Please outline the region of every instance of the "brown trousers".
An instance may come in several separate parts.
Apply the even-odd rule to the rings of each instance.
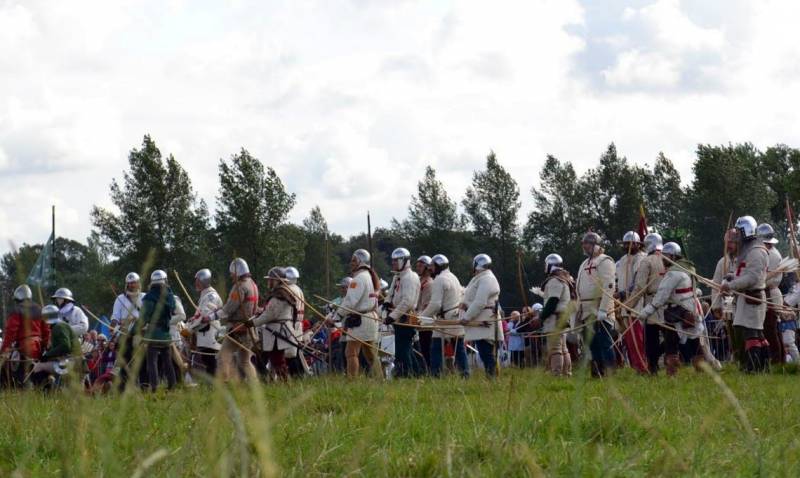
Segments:
[[[370,367],[370,375],[375,378],[382,378],[382,367],[378,355],[377,344],[374,342],[360,342],[353,340],[346,341],[345,355],[347,364],[347,377],[357,377],[360,372],[359,356],[361,351],[363,350],[365,358]]]
[[[219,353],[220,371],[222,380],[226,382],[231,381],[237,381],[239,378],[237,367],[237,357],[238,359],[238,365],[244,372],[245,378],[250,379],[256,379],[257,376],[256,371],[251,361],[253,354],[251,350],[252,344],[250,337],[246,334],[238,334],[225,338],[222,343],[222,347]]]

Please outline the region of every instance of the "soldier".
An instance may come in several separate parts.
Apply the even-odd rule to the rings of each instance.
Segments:
[[[420,288],[418,300],[416,307],[416,311],[422,311],[426,309],[431,299],[432,267],[432,258],[426,255],[422,255],[416,261],[415,268],[420,281]],[[426,372],[430,372],[431,366],[431,348],[433,331],[429,330],[418,330],[418,341],[419,347],[424,363],[424,368]]]
[[[723,321],[725,331],[727,335],[728,345],[735,356],[737,350],[743,349],[743,345],[735,343],[735,337],[733,333],[732,325],[733,307],[733,299],[730,294],[721,294],[717,288],[711,288],[711,311],[714,318],[719,321]],[[723,256],[719,260],[716,265],[713,277],[713,282],[719,284],[730,274],[733,268],[733,264],[738,251],[738,237],[736,229],[729,229],[724,236],[724,244],[725,248]]]
[[[256,378],[256,371],[251,361],[252,356],[253,336],[250,327],[253,323],[249,320],[255,315],[258,304],[258,288],[250,273],[247,263],[241,258],[236,258],[230,263],[229,271],[233,284],[226,303],[221,308],[202,318],[205,324],[218,320],[229,329],[227,334],[223,341],[219,356],[222,377],[225,382],[237,378],[237,361],[246,378],[251,379]]]
[[[288,368],[285,356],[285,351],[295,346],[296,342],[294,334],[294,323],[296,319],[298,299],[289,288],[286,282],[286,271],[280,267],[272,267],[266,277],[269,290],[263,312],[253,320],[253,326],[262,327],[262,351],[266,353],[272,371],[280,379],[284,381],[288,380]]]
[[[13,294],[14,306],[13,310],[6,320],[2,344],[0,348],[0,355],[8,356],[15,345],[21,360],[38,360],[41,356],[43,349],[47,347],[50,336],[50,329],[42,317],[42,310],[39,305],[33,302],[31,288],[24,284],[17,287]],[[17,384],[21,385],[28,367],[19,366],[16,370],[14,378]]]
[[[782,337],[784,348],[792,364],[800,362],[800,351],[798,348],[796,340],[797,320],[797,316],[795,312],[785,314],[780,324]],[[798,307],[800,304],[800,283],[796,283],[784,298],[785,304],[791,307]]]
[[[612,335],[615,325],[613,306],[613,296],[615,285],[615,265],[613,259],[604,254],[600,236],[594,232],[588,232],[583,237],[581,243],[583,250],[587,257],[579,269],[576,286],[579,305],[577,316],[577,325],[590,323],[589,327],[585,329],[592,357],[592,375],[596,377],[605,376],[607,367],[613,367],[615,360]]]
[[[634,231],[628,231],[623,237],[622,245],[627,254],[616,263],[617,285],[617,292],[616,297],[624,304],[636,288],[636,278],[639,267],[646,256],[641,249],[642,244],[639,234]],[[624,332],[623,338],[629,362],[632,368],[642,374],[648,373],[647,361],[645,357],[644,338],[644,328],[641,322],[626,308],[621,308],[619,312],[620,320],[620,326]],[[641,297],[633,303],[627,305],[636,311],[640,310],[642,301]]]
[[[72,292],[66,288],[58,288],[51,298],[59,308],[60,317],[69,323],[78,338],[83,337],[87,332],[89,328],[88,318],[80,307],[76,307]]]
[[[188,328],[195,334],[198,357],[204,368],[205,372],[212,377],[216,374],[217,366],[217,355],[221,349],[221,345],[216,338],[218,331],[222,328],[218,319],[204,323],[201,318],[208,317],[223,306],[222,300],[216,290],[211,286],[212,274],[209,269],[200,269],[195,275],[194,287],[200,294],[196,313],[188,322]]]
[[[418,372],[412,350],[413,341],[416,331],[413,327],[415,320],[415,307],[417,306],[420,287],[420,278],[411,270],[410,253],[406,248],[397,248],[392,253],[391,257],[392,261],[393,279],[384,305],[388,315],[386,323],[393,326],[395,339],[395,377],[408,377]]]
[[[504,339],[502,329],[499,322],[499,299],[500,289],[499,284],[491,269],[492,259],[486,254],[479,254],[473,258],[473,277],[468,284],[464,292],[461,307],[461,321],[465,328],[465,340],[474,342],[487,376],[492,378],[496,375],[497,359],[497,348]]]
[[[175,368],[172,362],[171,351],[172,338],[170,332],[170,324],[174,316],[178,315],[176,298],[171,290],[167,285],[167,274],[162,270],[155,270],[150,277],[150,286],[142,301],[141,322],[144,328],[143,334],[147,343],[147,361],[148,381],[151,391],[155,392],[159,383],[160,372],[165,373],[169,389],[173,389],[177,381]]]
[[[378,293],[380,285],[380,281],[370,266],[370,255],[365,249],[359,249],[354,252],[350,262],[352,277],[345,296],[340,305],[336,310],[335,315],[344,321],[345,336],[342,340],[346,341],[345,351],[347,374],[350,378],[358,376],[360,367],[359,356],[362,351],[369,366],[371,375],[377,378],[383,376],[380,361],[378,357],[378,326],[379,318],[377,312]]]
[[[756,221],[750,216],[744,216],[737,219],[735,227],[738,236],[739,248],[734,265],[735,274],[729,274],[723,281],[720,288],[721,294],[736,291],[734,318],[733,323],[736,342],[744,344],[744,350],[739,352],[740,365],[743,370],[750,372],[758,372],[767,371],[769,364],[768,344],[763,332],[766,309],[766,296],[765,292],[769,259],[769,253],[761,241],[757,240]]]
[[[300,347],[307,341],[304,335],[304,326],[305,318],[304,314],[305,306],[305,300],[304,293],[298,284],[300,273],[294,266],[285,267],[286,280],[286,284],[296,298],[296,314],[292,326],[294,341],[297,346],[293,346],[285,351],[289,373],[291,376],[301,376],[305,373],[304,358],[301,358],[302,350]]]
[[[682,257],[681,248],[674,242],[664,243],[661,255],[673,262],[665,261],[664,265],[667,269],[652,300],[641,310],[640,317],[654,317],[659,310],[664,322],[653,323],[652,328],[657,329],[664,338],[665,364],[667,376],[675,376],[680,365],[679,346],[683,343],[696,368],[703,359],[699,337],[703,330],[703,323],[699,316],[694,281],[690,273],[694,274],[694,266]]]
[[[775,246],[779,242],[771,225],[765,223],[757,226],[757,235],[768,251],[768,263],[766,289],[768,302],[764,325],[764,334],[769,344],[770,360],[772,364],[780,364],[784,362],[785,356],[779,331],[779,312],[783,305],[783,297],[779,287],[783,278],[783,274],[776,271],[782,259],[781,254]]]
[[[645,307],[652,302],[662,278],[665,273],[665,268],[661,255],[663,244],[661,236],[656,233],[649,233],[644,240],[646,256],[641,262],[635,278],[635,287],[632,295],[638,295],[642,297],[642,306]],[[648,370],[652,374],[657,374],[659,367],[658,363],[662,350],[660,342],[661,330],[660,324],[663,324],[663,312],[659,309],[649,315],[639,314],[639,318],[644,324],[645,351],[647,359]]]
[[[542,287],[544,294],[544,305],[538,320],[542,325],[542,333],[546,334],[547,367],[554,376],[572,376],[571,358],[567,349],[566,332],[558,333],[570,327],[568,314],[571,301],[575,299],[574,284],[569,274],[564,268],[561,256],[557,254],[549,254],[545,260],[545,271],[547,277]]]
[[[142,303],[141,301],[144,295],[141,291],[140,278],[139,274],[130,271],[125,278],[125,291],[117,296],[113,305],[111,320],[116,319],[121,326],[123,330],[129,331],[133,324],[138,318]]]
[[[66,374],[70,360],[80,356],[80,343],[72,328],[60,316],[58,307],[50,304],[42,308],[42,315],[51,328],[50,343],[46,350],[41,356],[40,360],[34,364],[31,377],[32,384],[41,385],[52,374],[59,376]]]
[[[433,279],[430,286],[430,300],[420,315],[438,320],[456,320],[459,313],[459,308],[462,298],[462,287],[457,277],[450,271],[448,258],[440,253],[432,258]],[[464,342],[464,327],[460,325],[449,325],[440,327],[433,331],[430,355],[431,374],[437,377],[441,375],[443,363],[445,343],[449,342],[453,344],[455,355],[455,364],[464,378],[469,377],[469,369]]]

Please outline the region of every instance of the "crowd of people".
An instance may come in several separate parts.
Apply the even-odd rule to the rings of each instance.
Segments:
[[[155,391],[163,381],[168,388],[218,380],[225,382],[244,380],[286,381],[304,376],[340,373],[353,378],[364,375],[380,379],[458,374],[466,378],[477,368],[494,378],[501,366],[528,367],[540,365],[556,376],[572,376],[574,366],[586,365],[595,377],[603,377],[615,368],[628,366],[642,374],[658,374],[661,366],[673,377],[682,365],[721,367],[723,362],[735,362],[745,372],[765,372],[771,364],[799,361],[796,333],[800,290],[794,282],[798,261],[784,260],[777,250],[774,228],[743,215],[724,236],[725,251],[711,280],[700,276],[675,242],[664,243],[658,233],[627,232],[621,240],[626,252],[617,262],[605,253],[601,236],[589,231],[580,242],[586,257],[574,279],[557,253],[548,254],[544,262],[546,281],[530,291],[539,298],[534,305],[506,313],[500,305],[500,287],[489,256],[481,253],[473,259],[472,276],[464,288],[443,254],[413,258],[405,247],[391,253],[392,279],[388,284],[372,269],[370,253],[362,248],[352,254],[349,275],[339,282],[340,296],[318,309],[308,302],[300,285],[300,274],[296,267],[273,267],[267,272],[262,292],[244,259],[235,258],[228,267],[232,286],[225,301],[213,287],[211,270],[201,268],[193,278],[197,303],[176,276],[184,297],[179,297],[163,269],[152,272],[146,292],[137,273],[126,275],[124,292],[114,300],[107,336],[90,329],[87,314],[103,322],[77,303],[70,289],[59,288],[52,297],[53,303],[40,307],[27,284],[14,291],[15,309],[7,319],[0,352],[0,385],[11,387],[58,387],[71,372],[81,377],[86,390],[99,391],[135,386]],[[195,311],[187,315],[184,299]]]

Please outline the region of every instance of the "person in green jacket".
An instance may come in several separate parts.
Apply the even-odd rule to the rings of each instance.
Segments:
[[[159,371],[163,372],[166,376],[169,390],[175,387],[176,381],[176,373],[170,354],[171,337],[170,332],[170,321],[176,307],[176,299],[172,291],[167,285],[167,274],[162,270],[156,270],[151,275],[150,288],[142,300],[142,308],[140,316],[140,320],[143,326],[143,336],[147,344],[147,351],[146,358],[147,364],[148,380],[151,391],[155,392],[159,383]]]
[[[50,326],[50,344],[38,362],[34,364],[31,380],[34,385],[41,385],[53,374],[60,376],[67,373],[70,359],[80,356],[80,342],[72,327],[64,320],[60,318],[58,307],[52,304],[45,306],[42,310],[42,316]]]

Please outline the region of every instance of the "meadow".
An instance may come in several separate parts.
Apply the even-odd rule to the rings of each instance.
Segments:
[[[466,381],[455,377],[377,382],[365,378],[351,382],[343,377],[319,377],[279,384],[195,387],[144,395],[137,391],[93,397],[67,389],[47,396],[37,392],[3,392],[0,396],[0,476],[14,476],[502,476],[800,476],[800,414],[798,410],[799,376],[786,370],[760,376],[743,375],[729,367],[719,375],[682,369],[677,379],[641,377],[625,369],[606,379],[596,381],[581,374],[568,379],[548,377],[542,370],[506,370],[493,382],[477,375]]]

